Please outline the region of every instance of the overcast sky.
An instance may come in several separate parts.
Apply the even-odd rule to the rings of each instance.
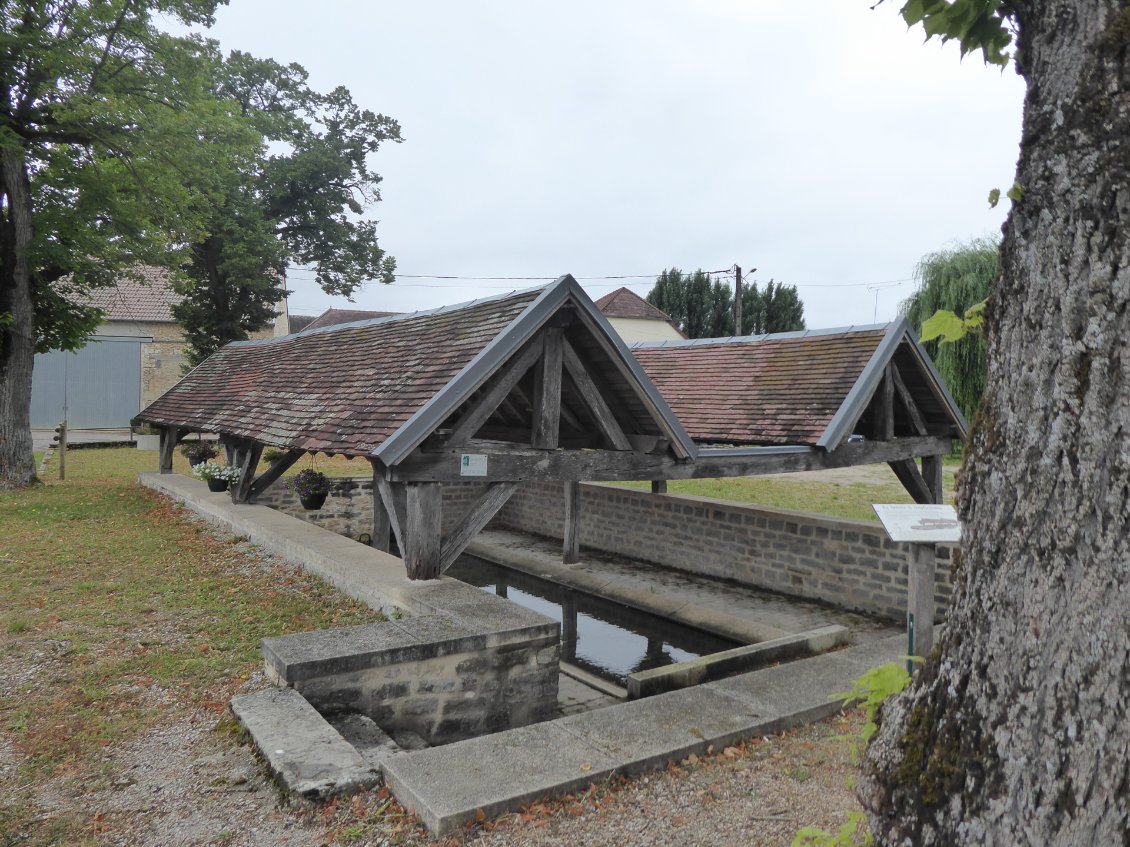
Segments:
[[[331,306],[402,311],[453,303],[539,283],[424,279],[408,275],[578,277],[594,299],[624,284],[645,295],[661,269],[757,269],[752,278],[797,284],[810,328],[887,321],[913,289],[914,265],[923,254],[975,237],[997,235],[1009,201],[990,210],[987,193],[1013,184],[1024,85],[1011,69],[986,68],[978,55],[960,61],[956,45],[923,44],[921,29],[908,32],[893,0],[872,11],[873,0],[582,0],[551,4],[531,0],[439,2],[232,0],[210,33],[222,46],[305,66],[317,90],[345,85],[359,104],[400,121],[404,142],[382,148],[372,162],[383,178],[383,199],[369,214],[380,221],[380,245],[397,258],[399,277],[394,286],[368,285],[350,302],[322,294],[306,270],[292,269],[290,312],[315,315]],[[638,280],[582,279],[639,274]]]

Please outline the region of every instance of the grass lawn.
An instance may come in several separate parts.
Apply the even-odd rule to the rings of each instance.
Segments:
[[[69,451],[66,482],[51,478],[56,465],[49,466],[45,484],[15,493],[0,493],[0,571],[4,587],[0,600],[0,738],[2,756],[18,765],[0,769],[0,844],[16,844],[14,832],[30,833],[26,843],[77,843],[88,820],[81,811],[46,816],[34,801],[38,785],[48,778],[92,788],[111,776],[100,755],[102,749],[141,733],[172,710],[203,707],[221,715],[229,698],[260,664],[259,643],[264,636],[365,621],[375,614],[313,577],[269,562],[244,542],[219,539],[168,501],[136,486],[136,471],[154,469],[156,454],[126,449]],[[178,454],[178,470],[189,470]]]
[[[691,495],[761,505],[767,507],[817,513],[840,517],[876,520],[872,503],[914,503],[912,499],[885,464],[825,472],[722,479],[677,480],[668,483],[668,493]],[[958,460],[947,460],[944,469],[944,488],[948,501],[952,502],[955,475],[960,465]],[[615,483],[628,487],[650,491],[650,483]]]

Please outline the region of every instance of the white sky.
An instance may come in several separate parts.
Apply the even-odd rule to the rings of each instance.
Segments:
[[[989,209],[988,190],[1013,184],[1024,83],[1011,71],[985,67],[978,54],[960,61],[956,45],[924,44],[921,29],[908,32],[891,0],[870,11],[873,0],[582,0],[552,4],[530,0],[431,1],[232,0],[210,33],[222,46],[305,66],[318,91],[345,84],[359,104],[400,121],[404,142],[382,148],[372,163],[383,178],[383,200],[373,208],[382,247],[397,258],[400,275],[592,277],[642,273],[642,280],[581,280],[594,299],[626,283],[643,296],[663,268],[758,268],[753,278],[797,284],[810,328],[889,320],[913,289],[914,265],[923,254],[975,237],[998,234],[1009,201]],[[399,278],[393,286],[367,285],[350,302],[321,293],[308,270],[293,269],[289,279],[291,313],[316,314],[331,306],[402,311],[453,303],[539,283]]]

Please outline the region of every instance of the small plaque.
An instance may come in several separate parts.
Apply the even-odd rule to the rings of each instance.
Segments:
[[[873,508],[891,539],[896,542],[957,544],[960,540],[961,526],[953,506],[945,505],[873,504]]]
[[[488,459],[487,455],[479,454],[462,454],[461,458],[460,475],[466,477],[483,477],[487,476],[488,468]]]

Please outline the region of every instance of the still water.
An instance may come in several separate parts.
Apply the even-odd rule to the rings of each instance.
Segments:
[[[577,591],[464,554],[445,574],[560,621],[562,625],[561,659],[624,687],[629,673],[668,665],[740,646],[737,642],[717,636],[593,595]]]

